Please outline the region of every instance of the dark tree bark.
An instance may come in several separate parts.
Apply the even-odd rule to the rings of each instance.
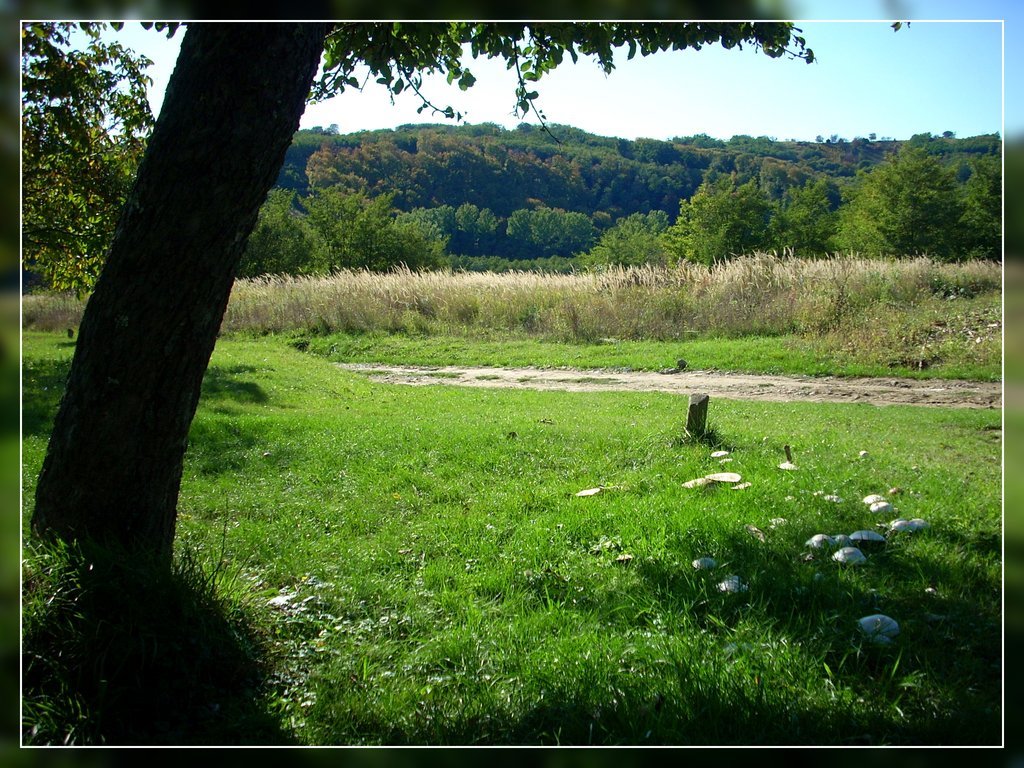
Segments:
[[[170,557],[174,535],[177,503],[188,432],[240,259],[264,198],[276,178],[303,111],[328,30],[321,24],[189,24],[164,102],[95,291],[86,308],[71,369],[39,480],[31,528],[40,537],[90,541],[126,548],[129,552]]]

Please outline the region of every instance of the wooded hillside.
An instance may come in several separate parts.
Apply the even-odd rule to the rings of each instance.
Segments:
[[[526,123],[510,131],[493,124],[409,126],[341,135],[335,125],[296,133],[243,265],[243,274],[328,272],[340,268],[383,268],[399,262],[414,268],[445,267],[498,270],[523,267],[560,270],[604,264],[674,263],[680,259],[711,263],[738,253],[768,250],[812,256],[839,250],[900,256],[929,255],[944,260],[1000,257],[1000,136],[954,137],[919,134],[904,142],[870,135],[849,140],[836,135],[809,142],[737,135],[726,142],[702,134],[666,140],[605,138],[562,124],[543,129]]]
[[[664,141],[640,138],[634,141],[594,135],[569,126],[551,125],[549,132],[528,123],[510,131],[493,124],[401,126],[397,128],[341,135],[329,128],[297,132],[276,185],[306,195],[313,189],[336,185],[374,197],[394,192],[394,206],[403,211],[469,203],[506,218],[519,209],[542,206],[586,213],[599,226],[630,214],[661,210],[675,220],[681,199],[692,197],[702,182],[734,174],[739,185],[754,178],[771,200],[782,200],[787,189],[823,176],[842,184],[853,179],[858,170],[870,170],[905,145],[920,147],[956,170],[961,183],[970,175],[970,161],[979,155],[998,155],[1002,146],[998,134],[966,138],[920,134],[907,141],[870,138],[821,137],[821,142],[778,141],[768,137],[736,136],[725,142],[703,134]]]

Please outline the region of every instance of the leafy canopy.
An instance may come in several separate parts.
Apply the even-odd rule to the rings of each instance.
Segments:
[[[83,291],[91,287],[97,276],[153,121],[145,93],[150,81],[143,71],[151,62],[118,44],[100,40],[106,24],[35,22],[22,25],[22,180],[23,202],[22,244],[26,264],[53,289]],[[73,45],[76,26],[86,44]]]
[[[713,182],[705,181],[691,199],[680,201],[680,212],[675,224],[666,230],[663,237],[663,245],[675,260],[687,260],[710,266],[737,255],[754,252],[768,247],[772,205],[762,193],[755,178],[738,185],[734,176],[722,176]]]
[[[842,209],[839,237],[840,245],[846,249],[874,254],[927,255],[947,260],[956,258],[959,242],[954,228],[962,213],[961,204],[954,173],[921,148],[907,146],[886,162],[861,177],[859,185],[851,192],[852,199]]]
[[[456,82],[464,91],[477,81],[463,60],[467,48],[472,57],[503,58],[516,73],[515,112],[524,116],[533,110],[538,93],[531,85],[569,57],[575,64],[581,56],[594,58],[607,75],[614,69],[614,49],[628,47],[628,58],[669,50],[696,49],[717,42],[728,48],[751,45],[771,57],[789,56],[812,62],[815,56],[793,24],[781,22],[677,22],[673,23],[543,22],[534,23],[410,22],[365,23],[354,22],[335,25],[326,40],[322,75],[313,87],[313,100],[325,99],[348,88],[361,88],[371,77],[397,95],[410,87],[423,102],[419,110],[429,109],[450,118],[462,118],[452,107],[437,108],[421,91],[424,73],[445,72],[449,83]],[[355,75],[361,64],[369,70],[362,81]]]

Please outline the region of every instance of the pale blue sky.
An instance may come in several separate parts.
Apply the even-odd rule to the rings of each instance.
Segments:
[[[1003,130],[1003,37],[1005,32],[1008,75],[1023,70],[1013,62],[1021,43],[1021,3],[980,0],[970,3],[935,0],[894,4],[885,2],[835,3],[790,0],[791,18],[830,18],[827,11],[839,5],[846,12],[841,20],[802,22],[803,34],[819,60],[814,64],[788,59],[771,59],[750,49],[726,51],[715,45],[700,51],[672,52],[621,62],[609,77],[590,61],[567,63],[540,81],[538,104],[550,122],[568,124],[605,136],[667,138],[703,133],[725,139],[738,134],[805,140],[836,134],[848,139],[869,134],[905,139],[916,133],[954,131],[960,138]],[[391,104],[386,90],[371,83],[363,92],[351,91],[321,104],[308,106],[301,127],[336,124],[343,133],[420,122],[445,122],[444,117],[416,113],[419,102],[413,94],[403,94]],[[428,80],[424,90],[434,103],[464,112],[466,123],[492,122],[511,127],[523,120],[512,115],[514,79],[498,61],[469,61],[478,83],[464,93],[440,79]],[[155,60],[153,98],[157,103],[170,73],[182,32],[169,41],[130,22],[123,34],[125,43]],[[1009,138],[1024,137],[1024,118],[1012,96],[1020,87],[1010,79],[1006,85],[1006,133]],[[888,25],[896,10],[901,18],[919,19],[895,33]],[[849,21],[851,14],[876,22]],[[925,19],[965,19],[961,21],[925,21]]]

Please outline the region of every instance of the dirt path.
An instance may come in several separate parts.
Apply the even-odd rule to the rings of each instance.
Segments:
[[[1002,384],[956,380],[923,380],[888,378],[851,378],[759,375],[696,370],[670,373],[628,371],[518,368],[430,367],[395,366],[378,364],[339,364],[343,369],[359,372],[389,383],[412,385],[442,384],[463,386],[578,391],[608,391],[665,392],[681,394],[702,393],[717,397],[746,400],[833,402],[864,402],[879,405],[898,404],[949,407],[998,408],[1002,406]]]

